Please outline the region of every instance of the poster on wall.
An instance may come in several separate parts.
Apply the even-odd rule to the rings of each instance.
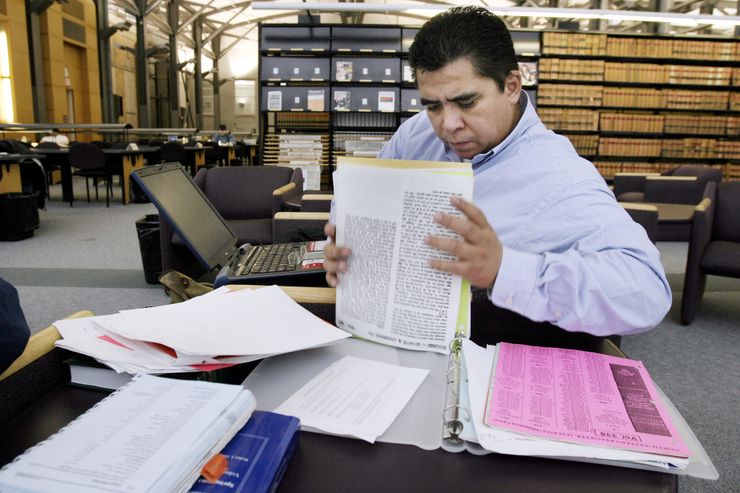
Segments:
[[[395,112],[395,92],[391,91],[378,91],[378,111],[385,112]]]
[[[324,90],[308,90],[307,102],[308,110],[311,111],[324,111]]]
[[[350,91],[334,91],[334,109],[338,111],[350,111],[351,95]]]
[[[267,111],[282,111],[282,91],[268,91],[267,98]]]
[[[352,81],[353,69],[353,61],[336,61],[336,81]]]

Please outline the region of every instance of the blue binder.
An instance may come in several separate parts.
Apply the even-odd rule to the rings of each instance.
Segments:
[[[228,470],[214,483],[209,483],[201,476],[194,484],[189,493],[261,493],[274,492],[282,479],[284,472],[298,445],[300,421],[295,417],[269,412],[255,411],[249,420],[220,453],[228,459]]]

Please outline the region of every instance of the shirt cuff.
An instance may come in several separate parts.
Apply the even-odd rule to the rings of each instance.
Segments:
[[[522,315],[526,316],[526,309],[530,301],[536,283],[539,260],[540,255],[513,250],[504,246],[501,265],[495,281],[488,293],[489,299],[497,306],[511,310]]]

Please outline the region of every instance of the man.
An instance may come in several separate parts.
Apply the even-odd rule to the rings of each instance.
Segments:
[[[23,352],[29,338],[30,331],[21,307],[17,291],[15,287],[0,277],[0,373],[4,372]]]
[[[69,141],[67,135],[61,134],[58,128],[54,128],[49,135],[43,137],[40,141],[40,143],[48,142],[52,142],[62,147],[69,147]]]
[[[425,110],[406,121],[381,151],[379,158],[443,161],[471,160],[475,175],[473,205],[457,199],[453,204],[464,215],[435,214],[435,221],[459,233],[461,240],[429,237],[427,243],[458,258],[454,262],[430,260],[431,267],[463,276],[475,287],[487,289],[491,303],[537,322],[549,322],[571,332],[586,332],[598,336],[635,333],[652,328],[660,322],[671,305],[671,293],[656,250],[645,233],[618,204],[593,165],[578,156],[569,141],[545,128],[523,89],[510,34],[502,21],[484,8],[462,6],[435,16],[420,29],[408,54]],[[326,250],[327,282],[335,287],[340,279],[336,276],[347,269],[350,249],[332,244]],[[326,233],[334,243],[335,227],[327,224]]]
[[[219,124],[219,132],[213,134],[212,141],[217,143],[220,145],[234,145],[236,141],[235,137],[228,131],[225,124]]]

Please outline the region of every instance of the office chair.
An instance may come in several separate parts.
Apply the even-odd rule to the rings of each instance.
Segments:
[[[93,178],[95,190],[96,200],[99,199],[97,184],[99,179],[104,179],[106,183],[106,207],[109,207],[110,201],[110,197],[113,193],[112,184],[112,177],[116,175],[122,175],[122,172],[109,165],[106,160],[103,150],[98,146],[94,144],[82,143],[76,143],[71,145],[68,157],[70,164],[75,170],[72,174],[75,176],[84,176],[86,181],[87,201],[90,202],[89,178]],[[72,207],[74,199],[74,193],[70,202],[70,207]]]
[[[645,230],[650,240],[654,243],[657,241],[658,229],[658,220],[659,216],[657,207],[655,205],[636,203],[620,203],[634,221],[642,226]]]
[[[688,253],[681,305],[681,324],[688,325],[693,321],[698,311],[706,287],[706,275],[713,275],[740,278],[740,181],[720,183],[716,188],[716,194],[709,190],[706,198],[697,207],[694,214]]]
[[[177,162],[183,165],[186,165],[187,152],[182,144],[178,142],[167,142],[162,144],[159,150],[159,155],[161,162]]]

